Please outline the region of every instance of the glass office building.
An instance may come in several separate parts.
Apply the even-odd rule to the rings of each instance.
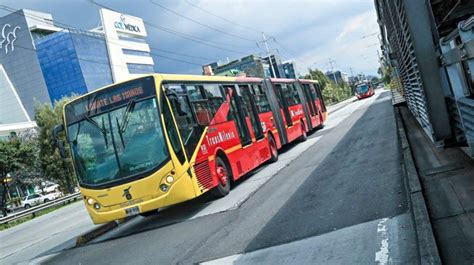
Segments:
[[[99,33],[77,30],[64,30],[39,39],[35,43],[38,57],[52,104],[65,96],[80,95],[93,90],[113,83],[111,70],[104,35]]]

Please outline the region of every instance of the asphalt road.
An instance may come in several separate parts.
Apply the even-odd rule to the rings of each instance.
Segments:
[[[362,101],[351,102],[329,117],[330,121],[324,129],[313,134],[307,142],[288,147],[286,152],[291,153],[295,149],[305,147],[294,159],[287,159],[283,166],[269,165],[279,169],[232,207],[228,207],[196,215],[205,208],[219,203],[204,198],[169,209],[150,217],[133,219],[133,225],[123,226],[106,237],[84,246],[63,251],[52,256],[46,263],[51,264],[189,264],[202,262],[212,264],[359,264],[415,263],[417,253],[413,226],[409,211],[400,160],[394,115],[388,92],[377,92],[376,96]],[[260,172],[249,177],[230,193],[239,194],[245,184],[260,176]]]

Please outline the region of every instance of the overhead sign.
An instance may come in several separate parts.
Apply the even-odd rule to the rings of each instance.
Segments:
[[[118,32],[145,37],[147,36],[144,24],[142,19],[140,18],[120,13],[105,9],[100,10],[102,14],[103,24],[104,28],[112,29]]]
[[[135,33],[141,33],[140,28],[138,25],[130,24],[132,23],[127,23],[126,18],[123,14],[120,17],[120,21],[115,22],[114,25],[117,30],[121,30],[128,31]]]

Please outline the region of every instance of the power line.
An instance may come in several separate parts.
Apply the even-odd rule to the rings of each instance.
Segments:
[[[191,2],[187,0],[185,0],[188,4],[208,14],[225,21],[239,27],[259,33],[263,32],[254,28],[237,23],[226,18],[213,13]]]
[[[151,0],[149,2],[167,11],[185,19],[192,22],[207,28],[226,35],[236,38],[248,41],[255,42],[255,40],[244,37],[230,33],[224,31],[217,28],[215,28],[200,22],[199,21],[189,17],[183,15],[173,10]]]
[[[10,7],[4,5],[0,5],[0,9],[4,10],[8,12],[16,13],[25,17],[26,17],[39,21],[44,21],[44,19],[40,17],[33,15],[20,14],[18,11]],[[203,65],[199,64],[192,62],[163,55],[158,54],[151,52],[149,52],[150,55],[176,61],[193,65],[197,65],[201,66]],[[184,56],[195,57],[201,59],[211,59],[209,58],[201,57],[189,55],[182,54],[174,52],[167,51],[150,47],[150,49],[155,50],[161,51]],[[55,22],[56,24],[68,29],[73,29],[81,31],[87,31],[82,29],[74,27],[70,25],[56,21]],[[111,41],[106,38],[105,39],[105,41],[122,47],[125,48],[129,48],[129,46],[116,42]],[[88,35],[89,37],[101,40],[104,40],[104,39],[96,36],[90,35]]]
[[[151,23],[145,20],[143,20],[144,24],[156,29],[167,32],[168,33],[179,36],[186,39],[212,47],[222,50],[240,54],[248,54],[245,52],[231,49],[216,45],[203,39],[184,33],[168,28]],[[123,13],[119,11],[111,8],[105,5],[98,3],[93,0],[88,0],[91,4],[120,13]],[[213,43],[229,46],[236,46],[217,42]]]

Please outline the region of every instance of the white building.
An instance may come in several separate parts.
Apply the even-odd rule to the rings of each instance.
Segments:
[[[154,72],[154,61],[150,54],[150,48],[146,41],[147,34],[143,20],[140,18],[115,12],[107,9],[100,9],[101,22],[101,26],[92,30],[92,31],[105,33],[105,35],[114,82],[118,82],[139,76],[143,74]]]

